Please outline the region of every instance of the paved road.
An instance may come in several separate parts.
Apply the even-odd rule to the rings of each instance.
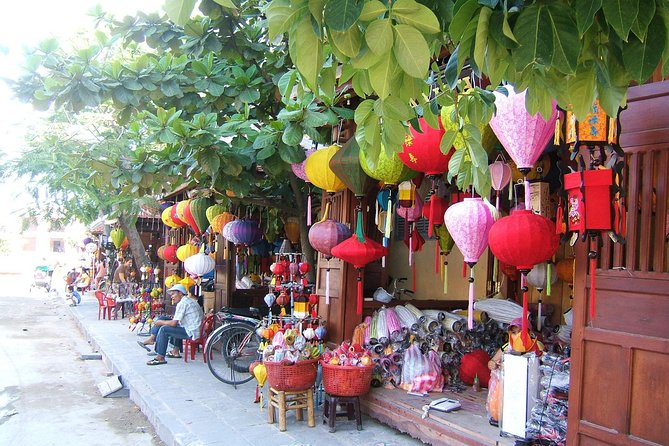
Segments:
[[[92,353],[92,348],[85,340],[69,312],[69,308],[56,293],[48,294],[42,290],[29,291],[25,281],[15,276],[0,276],[0,444],[21,446],[78,445],[160,446],[164,444],[157,436],[152,426],[136,405],[127,398],[102,398],[95,384],[105,380],[107,371],[102,361],[82,361],[79,355]]]

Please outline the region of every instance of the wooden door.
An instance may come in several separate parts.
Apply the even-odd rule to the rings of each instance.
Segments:
[[[613,244],[606,238],[596,271],[587,271],[587,253],[584,244],[579,244],[575,279],[574,320],[572,339],[572,369],[569,413],[568,444],[591,446],[614,445],[669,445],[669,254],[667,208],[669,181],[669,116],[666,111],[669,100],[669,81],[631,88],[628,108],[621,114],[622,143],[626,156],[627,241],[625,245]],[[591,320],[588,313],[589,275],[594,273],[596,281],[596,317]]]

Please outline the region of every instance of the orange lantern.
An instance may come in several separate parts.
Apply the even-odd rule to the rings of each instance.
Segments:
[[[284,226],[284,230],[287,237],[293,245],[294,244],[298,243],[300,236],[300,231],[299,222],[296,217],[288,217]]]
[[[563,259],[556,264],[556,271],[558,278],[569,284],[573,284],[574,272],[574,266],[575,258],[573,257]]]
[[[235,219],[234,215],[228,212],[224,212],[215,216],[211,221],[211,226],[213,231],[218,234],[222,232],[224,226]]]

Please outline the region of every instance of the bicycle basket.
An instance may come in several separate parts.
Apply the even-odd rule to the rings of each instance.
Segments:
[[[264,362],[270,387],[278,391],[301,391],[306,390],[313,386],[316,379],[318,359],[305,360],[294,363],[287,361],[281,361],[277,362],[269,361]]]

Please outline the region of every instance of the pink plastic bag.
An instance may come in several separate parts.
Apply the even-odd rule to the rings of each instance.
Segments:
[[[426,393],[432,391],[440,391],[443,389],[444,381],[441,368],[440,361],[436,352],[431,351],[427,356],[422,353],[416,344],[412,344],[404,353],[402,373],[402,378],[400,387],[407,391],[419,393]]]

